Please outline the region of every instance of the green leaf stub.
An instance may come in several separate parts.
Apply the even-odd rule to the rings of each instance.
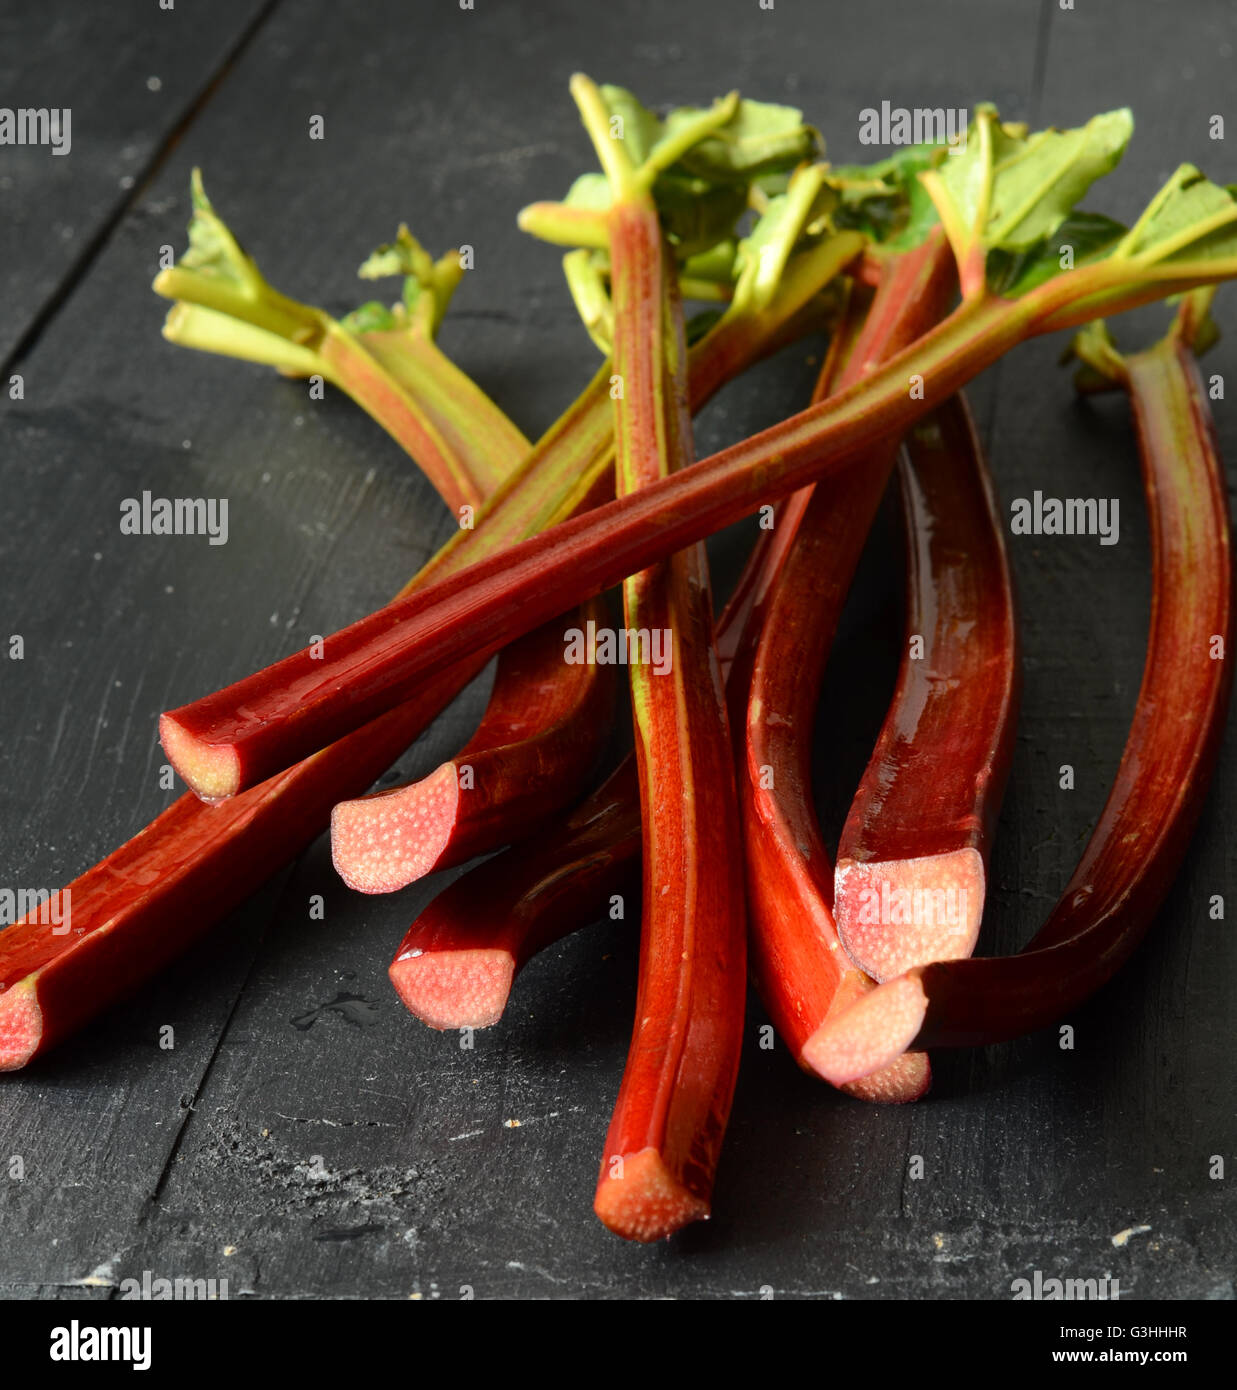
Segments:
[[[1081,127],[1064,131],[1049,129],[1029,134],[1021,127],[1002,125],[993,107],[984,104],[976,109],[963,154],[947,160],[925,179],[957,251],[973,248],[1023,253],[1054,234],[1094,181],[1113,169],[1120,159],[1132,133],[1133,121],[1128,108],[1098,115]]]
[[[193,211],[188,227],[189,247],[177,262],[182,268],[218,278],[242,288],[249,288],[256,277],[252,263],[223,221],[219,218],[205,192],[200,169],[194,168],[191,177],[191,203]]]

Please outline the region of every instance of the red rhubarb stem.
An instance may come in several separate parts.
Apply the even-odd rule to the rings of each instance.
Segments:
[[[437,868],[445,868],[518,839],[581,795],[608,735],[614,685],[611,668],[565,664],[560,622],[526,635],[499,653],[492,692],[481,724],[463,752],[420,781],[339,804],[332,813],[332,853],[337,868],[348,885],[366,892],[390,892]],[[408,435],[408,419],[425,418],[432,431],[424,441],[437,463],[430,476],[449,507],[476,506],[517,470],[532,446],[483,392],[450,361],[424,331],[372,332],[360,340],[333,325],[318,350],[323,362],[380,423]],[[574,614],[580,624],[598,616],[597,599]]]
[[[613,670],[594,662],[566,668],[561,638],[570,620],[553,620],[531,638],[548,666],[540,677],[527,667],[518,642],[500,653],[494,700],[469,747],[421,781],[339,806],[332,816],[332,845],[335,864],[349,886],[370,892],[393,891],[425,873],[452,866],[532,833],[545,819],[582,792],[606,731]],[[842,264],[852,243],[842,238],[839,245],[802,257],[784,276],[774,302],[762,309],[725,316],[690,359],[692,400],[701,404],[756,351],[776,345],[785,318],[805,302],[824,271]],[[528,686],[574,690],[575,707],[560,716],[557,702],[543,694],[539,702],[544,728],[510,744],[510,720],[528,725],[530,719],[517,693],[511,701],[502,698],[509,666],[525,672]],[[585,468],[574,496],[547,496],[561,511],[589,505],[612,481]],[[581,628],[604,621],[596,599],[574,619]],[[612,370],[606,364],[589,390],[608,400]],[[523,518],[526,529],[540,528],[554,514],[544,508]],[[483,444],[475,429],[461,441],[472,449]],[[395,360],[401,363],[403,335],[374,335],[402,340]],[[437,572],[432,565],[422,575],[426,580]]]
[[[615,700],[614,666],[586,662],[567,664],[565,637],[608,623],[605,603],[596,598],[573,613],[567,633],[561,619],[540,628],[501,652],[493,692],[480,727],[462,750],[423,779],[336,805],[331,816],[331,843],[334,865],[349,887],[367,893],[391,893],[420,878],[528,836],[584,792],[610,729]]]
[[[161,733],[168,756],[186,781],[204,796],[231,795],[399,703],[419,681],[468,653],[492,652],[559,612],[757,509],[855,461],[874,437],[899,435],[1017,343],[1038,333],[1078,325],[1103,312],[1118,312],[1237,272],[1228,259],[1160,262],[1114,256],[1056,276],[1014,300],[977,292],[940,325],[863,382],[717,455],[479,565],[465,578],[396,602],[333,636],[324,662],[303,652],[162,718]]]
[[[753,977],[766,1009],[795,1060],[805,1068],[804,1048],[824,1019],[871,987],[871,981],[848,961],[840,947],[832,911],[832,864],[822,839],[811,789],[812,736],[821,680],[845,598],[896,456],[896,441],[879,442],[862,467],[818,483],[765,598],[744,713],[746,739],[741,753],[739,789],[744,821]],[[941,318],[954,287],[953,262],[939,228],[919,248],[886,260],[867,320],[836,382],[840,390],[870,374]],[[855,1088],[860,1098],[888,1101],[915,1100],[930,1082],[926,1057],[917,1056]],[[823,373],[817,391],[823,398],[834,385]]]
[[[643,830],[643,888],[640,964],[633,1036],[605,1145],[594,1206],[602,1222],[618,1235],[647,1243],[709,1214],[714,1177],[738,1071],[745,995],[745,926],[737,818],[725,701],[715,643],[708,569],[703,544],[696,544],[627,579],[623,591],[627,628],[667,637],[672,658],[665,669],[642,661],[629,667]],[[623,388],[615,407],[616,489],[623,496],[691,462],[691,425],[686,403],[686,351],[672,263],[650,198],[616,200],[609,217],[615,328],[614,367]]]
[[[50,926],[29,918],[0,933],[0,1071],[18,1068],[50,1048],[175,959],[322,831],[333,803],[370,785],[480,668],[477,662],[426,685],[417,698],[267,783],[215,807],[187,793],[135,837],[68,885],[72,920],[67,935],[56,935]]]
[[[815,1062],[830,1079],[849,1079],[888,1062],[907,1047],[968,1046],[1003,1041],[1057,1022],[1108,981],[1139,944],[1172,885],[1202,807],[1220,743],[1231,687],[1233,610],[1231,538],[1223,473],[1206,396],[1190,346],[1179,331],[1154,347],[1125,360],[1124,378],[1137,425],[1152,535],[1152,605],[1146,662],[1131,728],[1109,798],[1079,863],[1047,922],[1020,955],[923,965],[881,986],[815,1040]]]
[[[324,660],[304,650],[219,692],[161,717],[163,747],[180,775],[203,797],[231,796],[407,698],[422,680],[465,654],[487,655],[563,610],[564,604],[591,597],[620,580],[864,455],[873,435],[898,434],[1025,334],[1023,305],[996,300],[960,308],[947,322],[865,381],[757,436],[471,567],[470,571],[402,598],[326,639]],[[923,399],[909,379],[911,366],[922,381]]]
[[[623,897],[640,863],[642,832],[638,781],[634,754],[555,828],[554,834],[530,845],[513,847],[466,872],[435,898],[410,927],[388,968],[392,983],[407,1008],[422,1022],[439,1029],[492,1026],[503,1014],[515,976],[536,953],[611,910],[615,894]]]
[[[481,668],[482,660],[474,657],[420,689],[415,699],[276,778],[218,806],[186,794],[130,841],[70,883],[73,919],[68,935],[54,935],[46,925],[24,920],[0,934],[0,1070],[23,1066],[161,970],[321,832],[336,801],[362,793]],[[604,364],[588,388],[542,439],[514,478],[498,490],[473,530],[461,530],[423,571],[427,578],[446,576],[492,548],[496,549],[598,502],[612,487],[613,436],[608,364]],[[779,343],[808,309],[819,291],[854,252],[855,239],[839,238],[792,264],[774,303],[758,316],[747,316],[751,332],[739,333],[736,318],[724,321],[692,351],[692,404],[699,406],[715,386]]]
[[[640,863],[643,824],[634,752],[553,831],[533,845],[512,848],[463,874],[430,903],[409,928],[391,964],[389,977],[404,1003],[418,1019],[436,1028],[491,1026],[501,1017],[515,976],[535,954],[613,909],[615,895],[621,898]],[[763,530],[717,624],[716,642],[723,681],[727,681],[745,628],[759,598],[762,572],[784,532]]]
[[[894,697],[839,840],[834,889],[834,913],[842,943],[854,964],[880,981],[918,965],[972,954],[983,911],[989,850],[1013,752],[1019,681],[1018,645],[1013,590],[997,501],[968,409],[957,396],[908,434],[899,472],[907,553],[907,630]]]
[[[449,255],[436,265],[402,228],[399,248],[408,254],[419,288],[414,314],[400,312],[403,328],[365,331],[279,295],[266,283],[210,208],[195,177],[195,226],[200,237],[231,248],[231,256],[212,275],[195,266],[161,274],[155,285],[162,292],[189,296],[175,303],[165,331],[177,343],[274,362],[285,370],[319,373],[346,391],[416,459],[464,528],[473,524],[470,515],[529,454],[529,442],[487,395],[438,348],[432,334],[461,271]],[[429,836],[449,837],[459,853],[488,851],[535,827],[534,812],[542,817],[574,800],[607,735],[604,691],[610,671],[571,671],[545,638],[533,633],[500,653],[489,708],[467,751],[472,761],[462,767],[457,790],[450,766],[403,794],[394,790],[368,815],[419,827],[430,816]],[[450,844],[440,844],[441,854],[389,843],[389,858],[396,867],[411,858],[422,866],[450,859]],[[219,300],[225,267],[248,289],[242,297]],[[289,314],[301,320],[291,342],[275,336],[277,330],[290,331]],[[377,842],[369,833],[354,842],[367,849]],[[396,804],[415,802],[401,817],[393,816]],[[375,872],[371,864],[357,869],[362,878]],[[225,315],[226,307],[246,316],[243,321]]]

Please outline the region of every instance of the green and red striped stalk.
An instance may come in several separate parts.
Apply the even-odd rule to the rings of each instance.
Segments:
[[[605,1145],[594,1206],[603,1224],[619,1235],[646,1243],[709,1215],[714,1176],[739,1069],[745,991],[745,918],[728,724],[714,635],[711,593],[704,547],[697,543],[626,579],[622,589],[627,630],[669,637],[668,670],[640,659],[629,666],[643,834],[643,882],[640,963],[633,1035]],[[692,462],[692,438],[687,396],[687,355],[672,259],[646,179],[633,165],[621,140],[613,140],[599,90],[579,74],[571,89],[610,183],[612,200],[607,217],[614,323],[615,483],[618,496],[628,496]]]
[[[462,525],[526,459],[532,446],[501,409],[439,349],[434,336],[463,270],[454,251],[434,262],[406,229],[362,266],[362,275],[404,273],[404,301],[392,311],[373,303],[342,321],[274,291],[210,205],[195,170],[189,253],[155,280],[156,291],[177,298],[164,331],[173,342],[274,363],[286,371],[317,372],[350,395],[411,454]],[[350,886],[385,892],[430,869],[493,850],[536,829],[536,823],[579,797],[607,737],[614,682],[609,668],[566,666],[561,657],[561,624],[523,637],[499,654],[488,710],[465,751],[467,772],[457,777],[458,760],[444,764],[426,779],[336,808],[332,822],[356,830],[335,849],[335,863]],[[575,617],[580,624],[598,616],[597,602],[591,600]]]
[[[528,453],[530,445],[518,428],[438,347],[433,337],[462,274],[458,254],[450,251],[436,262],[401,228],[399,244],[410,285],[417,289],[416,308],[399,331],[383,328],[363,329],[287,296],[272,287],[212,207],[195,168],[191,184],[190,248],[178,263],[159,272],[152,288],[174,302],[164,326],[164,336],[178,345],[258,362],[295,376],[319,375],[345,392],[407,451],[452,510],[480,505]]]

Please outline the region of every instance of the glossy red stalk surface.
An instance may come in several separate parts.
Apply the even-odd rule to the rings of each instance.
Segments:
[[[592,599],[566,619],[552,621],[502,651],[493,691],[480,726],[463,750],[420,780],[337,804],[331,816],[331,849],[336,869],[350,888],[369,893],[394,892],[419,878],[528,837],[585,791],[610,732],[616,689],[614,666],[591,663],[567,664],[564,627],[607,624],[609,613],[601,599]]]
[[[422,780],[340,803],[331,814],[334,865],[349,886],[367,892],[390,892],[437,868],[445,868],[518,839],[579,796],[607,738],[615,688],[611,668],[565,664],[560,623],[528,634],[499,653],[491,695],[481,722],[465,750]],[[532,447],[487,396],[423,332],[372,332],[360,338],[333,330],[324,337],[318,352],[338,382],[410,449],[450,508],[477,507],[517,470]],[[598,615],[596,599],[574,614],[580,624]],[[410,436],[410,425],[424,424],[420,435]]]
[[[50,1048],[175,959],[323,830],[335,800],[362,790],[376,779],[481,667],[475,660],[466,669],[449,672],[425,686],[416,698],[267,783],[214,807],[186,793],[134,838],[70,883],[70,931],[57,936],[50,926],[28,918],[0,933],[0,1070],[17,1069]]]
[[[857,385],[723,452],[533,538],[459,575],[398,600],[327,639],[323,661],[304,651],[160,719],[164,747],[181,776],[203,796],[230,795],[367,721],[411,694],[420,681],[466,654],[488,655],[573,603],[594,595],[627,576],[864,455],[874,437],[899,434],[1028,332],[1026,303],[993,300],[963,307],[944,324]]]
[[[1035,334],[1077,326],[1105,312],[1120,312],[1198,285],[1213,265],[1205,260],[1161,265],[1114,257],[1061,273],[1012,301],[985,292],[965,301],[947,320],[860,383],[725,451],[485,561],[466,575],[400,599],[333,636],[325,661],[300,652],[227,688],[161,717],[161,733],[169,758],[185,780],[203,796],[230,796],[367,721],[409,695],[420,680],[469,653],[492,653],[549,617],[756,510],[856,461],[876,438],[897,437],[1012,347]],[[1230,273],[1226,261],[1216,260],[1213,272],[1221,278]],[[822,249],[831,256],[840,237]]]
[[[1151,349],[1125,360],[1124,371],[1139,436],[1153,547],[1152,607],[1146,662],[1131,729],[1109,798],[1079,863],[1045,924],[1021,954],[923,965],[881,986],[814,1041],[815,1063],[830,1079],[845,1080],[886,1065],[908,1047],[967,1046],[1000,1042],[1052,1024],[1076,1008],[1112,977],[1140,942],[1171,887],[1203,805],[1222,735],[1232,682],[1233,580],[1230,527],[1224,476],[1204,387],[1188,342],[1177,332]]]
[[[643,887],[639,976],[633,1035],[602,1158],[593,1209],[609,1230],[634,1241],[654,1241],[709,1213],[715,1173],[739,1069],[746,983],[744,898],[726,703],[714,637],[711,593],[704,545],[700,542],[627,579],[622,590],[627,628],[667,635],[672,656],[668,670],[643,662],[629,666],[642,820]],[[623,496],[691,462],[692,440],[686,381],[686,351],[674,271],[651,198],[617,199],[608,216],[615,320],[614,368],[623,388],[615,406],[616,490]]]
[[[907,555],[907,630],[894,697],[840,837],[834,883],[834,912],[840,938],[854,964],[880,981],[918,965],[971,955],[983,912],[989,851],[1013,753],[1020,672],[1013,586],[1003,536],[1003,521],[969,412],[959,395],[910,432],[899,468]]]
[[[18,922],[0,936],[0,1070],[22,1067],[148,979],[185,950],[323,830],[335,802],[362,793],[481,668],[484,659],[470,658],[423,687],[412,700],[280,775],[220,805],[210,805],[187,793],[131,840],[70,883],[73,923],[64,936],[35,921]],[[608,364],[603,364],[590,385],[547,433],[514,478],[498,489],[474,530],[461,530],[421,572],[426,582],[449,574],[492,547],[500,547],[598,502],[612,490],[613,437]],[[855,250],[846,240],[803,259],[784,279],[777,302],[757,316],[724,320],[691,354],[692,403],[699,406],[719,385],[802,326],[815,295]]]
[[[871,981],[847,959],[840,946],[832,911],[833,866],[822,838],[811,788],[812,739],[823,671],[850,584],[896,458],[897,440],[876,443],[862,466],[817,483],[786,555],[763,598],[760,630],[747,691],[739,780],[747,866],[752,974],[766,1009],[797,1063],[806,1067],[804,1048],[824,1020],[871,988]],[[939,230],[920,247],[887,262],[862,331],[840,375],[839,390],[863,378],[926,331],[945,313],[954,285],[953,260]],[[929,1084],[927,1059],[919,1054],[877,1078],[868,1099],[902,1101],[920,1096]],[[825,394],[832,384],[823,378],[817,389]]]

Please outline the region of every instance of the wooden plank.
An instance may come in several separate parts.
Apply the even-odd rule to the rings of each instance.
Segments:
[[[759,1043],[756,1006],[713,1221],[657,1252],[621,1246],[589,1212],[600,1146],[628,1039],[635,968],[634,923],[599,925],[550,951],[521,978],[508,1020],[466,1048],[409,1020],[384,979],[390,950],[439,881],[388,898],[358,899],[340,886],[323,842],[160,985],[0,1092],[0,1155],[29,1152],[37,1177],[1,1189],[0,1292],[154,1275],[229,1278],[231,1296],[622,1296],[1004,1297],[1024,1274],[1115,1275],[1138,1297],[1231,1296],[1232,1243],[1204,1157],[1233,1147],[1218,1106],[1228,941],[1202,908],[1221,876],[1233,785],[1231,752],[1179,898],[1141,959],[1079,1017],[1072,1053],[1046,1037],[940,1061],[935,1095],[921,1106],[881,1112],[830,1094]],[[704,99],[725,86],[801,103],[828,132],[835,159],[861,158],[857,113],[869,104],[956,105],[989,95],[1014,114],[1033,114],[1069,120],[1109,102],[1118,75],[1195,63],[1194,89],[1225,91],[1222,46],[1165,21],[1163,34],[1128,20],[1099,36],[1052,8],[1046,63],[1035,61],[1041,14],[1016,4],[883,5],[880,20],[795,6],[690,4],[433,9],[411,21],[399,5],[281,9],[261,31],[30,355],[49,383],[46,395],[0,417],[11,628],[29,635],[22,670],[0,668],[0,722],[11,769],[0,802],[12,863],[26,883],[60,882],[145,822],[162,804],[152,732],[156,712],[343,623],[394,589],[446,533],[447,519],[403,458],[343,401],[308,402],[303,384],[167,348],[145,288],[159,243],[181,244],[188,167],[201,162],[216,202],[277,285],[342,310],[360,297],[351,269],[403,217],[431,247],[468,241],[478,249],[443,341],[530,433],[546,426],[590,371],[552,253],[518,235],[513,214],[528,198],[557,194],[590,157],[565,95],[566,75],[581,65],[655,100]],[[995,866],[994,946],[1025,940],[1069,870],[1117,759],[1141,665],[1148,563],[1131,445],[1119,402],[1079,408],[1047,342],[1024,349],[976,388],[1004,498],[1096,480],[1123,501],[1121,545],[1014,546],[1028,652],[1023,739]],[[826,828],[842,815],[886,696],[899,641],[897,549],[888,527],[874,534],[821,707],[818,792]],[[226,547],[116,534],[117,500],[142,489],[231,497],[232,535]],[[700,422],[701,453],[795,408],[812,376],[801,347],[727,391]],[[422,739],[403,767],[423,770],[458,747],[482,708],[483,681]],[[1139,92],[1143,140],[1185,90],[1176,79]],[[723,578],[740,552],[733,532],[712,547]],[[1056,790],[1055,767],[1071,759],[1081,772],[1074,794]],[[1109,86],[1081,73],[1098,47]],[[326,140],[308,142],[308,116],[326,114]],[[1153,1229],[1114,1247],[1111,1236],[1141,1223]],[[176,1027],[175,1051],[156,1045],[162,1023]],[[58,556],[37,570],[13,562],[30,554]],[[310,894],[325,896],[325,920],[309,919]],[[411,67],[389,57],[407,33]]]
[[[270,7],[270,0],[219,0],[208,8],[189,4],[165,8],[148,0],[117,0],[105,6],[57,3],[7,7],[0,17],[0,91],[11,109],[69,110],[67,125],[48,128],[55,144],[0,145],[0,193],[5,211],[0,227],[0,364],[9,363],[89,264],[179,129],[190,117],[220,71],[241,48]]]

